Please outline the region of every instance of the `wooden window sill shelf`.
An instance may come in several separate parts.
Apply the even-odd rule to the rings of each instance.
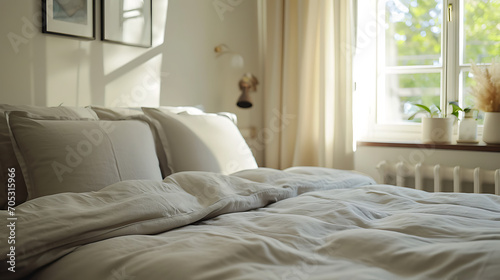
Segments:
[[[431,144],[419,142],[401,142],[393,141],[395,142],[387,141],[358,141],[357,144],[358,147],[362,146],[381,147],[406,148],[417,148],[430,149],[453,150],[467,151],[488,152],[495,152],[500,153],[500,145],[496,145],[486,144],[484,142],[480,142],[476,144],[455,143],[453,144]]]

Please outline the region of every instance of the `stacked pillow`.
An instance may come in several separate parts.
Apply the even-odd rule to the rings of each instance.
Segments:
[[[234,114],[190,114],[186,112],[175,114],[165,108],[143,108],[145,114],[154,119],[157,129],[160,133],[162,138],[163,147],[169,161],[169,166],[172,172],[191,171],[207,171],[228,174],[247,169],[252,169],[258,167],[250,149],[233,121],[235,118]]]
[[[147,122],[154,136],[155,149],[159,162],[162,175],[163,178],[171,174],[171,170],[169,167],[168,162],[165,151],[163,150],[162,141],[160,138],[160,134],[157,129],[157,125],[153,123],[156,122],[145,115],[140,107],[136,107],[120,108],[121,107],[112,108],[97,106],[92,106],[88,108],[90,108],[94,111],[101,120],[111,120],[113,121],[138,118]]]
[[[18,106],[0,104],[0,169],[1,167],[0,177],[3,187],[7,183],[8,168],[15,168],[16,204],[24,202],[28,195],[23,175],[18,161],[14,152],[13,145],[11,138],[10,131],[8,127],[5,112],[12,111],[22,111],[44,116],[82,118],[94,120],[98,119],[97,115],[91,110],[87,108],[61,107],[40,107],[24,105]],[[7,188],[4,187],[0,191],[0,205],[1,209],[6,209],[7,205]]]
[[[27,199],[63,192],[81,192],[96,191],[110,184],[124,180],[160,180],[173,172],[188,171],[207,171],[229,174],[243,169],[258,168],[254,157],[235,124],[236,116],[230,113],[214,114],[207,114],[195,107],[121,108],[89,107],[90,108],[20,106],[0,105],[0,151],[2,155],[0,162],[2,170],[0,178],[3,182],[7,182],[7,168],[16,168],[16,204],[22,203]],[[0,192],[0,207],[5,210],[7,204],[7,188]]]

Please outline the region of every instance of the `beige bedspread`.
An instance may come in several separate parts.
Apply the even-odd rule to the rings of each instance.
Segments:
[[[228,176],[199,172],[188,172],[171,175],[163,183],[147,181],[127,181],[112,185],[98,192],[78,194],[59,194],[35,199],[17,207],[16,250],[16,273],[9,272],[5,266],[9,249],[3,240],[1,245],[2,279],[19,279],[34,272],[32,279],[298,279],[500,279],[500,197],[492,195],[464,194],[433,194],[394,186],[374,185],[371,179],[355,173],[321,168],[293,168],[287,171],[264,169],[244,171]],[[9,230],[2,226],[0,233],[5,237]],[[7,211],[1,211],[2,220],[7,220]]]

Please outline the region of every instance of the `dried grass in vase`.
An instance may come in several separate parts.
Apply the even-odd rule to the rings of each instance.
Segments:
[[[476,108],[482,111],[487,112],[500,112],[500,61],[493,61],[489,67],[481,67],[476,65],[472,62],[472,71],[476,85],[472,87],[472,94],[474,95],[476,102]]]

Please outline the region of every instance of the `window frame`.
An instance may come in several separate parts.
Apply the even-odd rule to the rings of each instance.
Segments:
[[[357,42],[364,34],[370,40],[372,46],[376,46],[374,50],[369,48],[370,42],[356,47],[356,56],[354,60],[354,73],[355,91],[353,97],[353,104],[362,104],[357,108],[353,109],[355,116],[355,124],[366,123],[360,126],[368,130],[355,132],[356,139],[420,141],[421,137],[421,123],[378,123],[379,112],[383,107],[383,97],[385,93],[385,80],[387,74],[441,73],[440,100],[440,105],[444,114],[449,115],[450,111],[449,101],[459,100],[461,105],[464,93],[463,86],[463,73],[471,70],[470,64],[465,64],[463,60],[464,40],[461,36],[464,32],[464,27],[462,23],[465,0],[443,0],[443,17],[441,37],[441,46],[442,65],[438,66],[429,65],[423,66],[385,66],[385,0],[359,0],[361,8],[376,11],[368,16],[358,15],[358,23],[362,29],[357,28]],[[371,55],[375,57],[375,65],[368,67],[362,62]],[[452,7],[452,22],[448,17],[448,7],[451,3]],[[367,36],[374,33],[366,32],[375,25],[376,27],[375,36]],[[478,140],[482,135],[482,125],[478,125]],[[454,124],[454,137],[457,137],[458,124]],[[362,73],[355,71],[366,67]],[[365,75],[371,71],[372,78]],[[373,95],[374,87],[376,91]]]

